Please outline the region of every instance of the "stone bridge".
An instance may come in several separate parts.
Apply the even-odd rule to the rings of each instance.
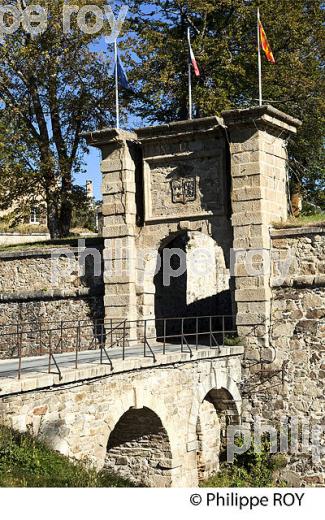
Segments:
[[[323,313],[324,291],[324,230],[272,230],[273,223],[287,220],[287,140],[297,132],[300,122],[270,106],[224,112],[222,116],[181,122],[128,132],[106,128],[87,135],[88,144],[101,149],[103,247],[97,255],[104,269],[98,281],[87,272],[82,281],[75,276],[76,256],[72,269],[57,288],[45,285],[53,301],[30,310],[30,296],[24,292],[35,277],[35,267],[40,271],[37,299],[43,287],[48,261],[24,260],[24,264],[33,263],[32,274],[22,280],[20,266],[8,255],[2,259],[2,324],[6,324],[11,316],[36,315],[36,337],[43,315],[80,320],[86,314],[89,332],[77,340],[83,350],[91,349],[98,339],[97,320],[106,325],[115,320],[132,324],[125,336],[129,356],[135,344],[138,348],[135,357],[102,364],[91,357],[74,367],[73,350],[57,354],[72,358],[59,375],[47,372],[47,366],[35,373],[30,366],[19,380],[4,375],[5,363],[20,363],[21,355],[30,356],[28,348],[20,343],[20,360],[16,352],[0,362],[0,422],[23,431],[29,429],[66,455],[80,459],[87,458],[99,468],[107,467],[136,482],[151,486],[193,486],[218,470],[220,448],[229,422],[251,423],[257,415],[276,427],[280,415],[289,415],[319,422],[324,415]],[[210,336],[209,346],[196,343],[192,355],[173,343],[165,353],[147,358],[138,345],[178,337],[188,345],[188,330],[164,326],[167,318],[179,320],[198,318],[235,316],[233,326],[197,329]],[[324,468],[293,454],[291,467],[300,480],[291,481],[292,485],[324,482]],[[120,339],[106,334],[102,347],[111,353]],[[11,294],[13,266],[23,294]],[[282,267],[290,249],[295,263],[284,273]],[[35,333],[20,333],[35,351]],[[244,346],[224,346],[237,339],[245,344],[245,361],[240,375]],[[202,253],[209,261],[203,273],[197,269]],[[0,351],[5,358],[10,351],[0,335]],[[164,272],[172,270],[171,283],[164,283]],[[245,397],[242,411],[240,384],[245,385]],[[180,275],[177,259],[175,251],[185,267]],[[216,348],[211,349],[214,331],[217,335]],[[148,322],[149,326],[142,332],[142,324]]]
[[[211,350],[207,348],[193,353],[192,357],[187,353],[171,353],[157,356],[156,363],[150,358],[127,359],[115,362],[112,372],[110,365],[89,364],[82,366],[77,370],[63,369],[61,381],[58,375],[34,373],[24,375],[21,380],[6,378],[0,379],[0,422],[21,431],[31,431],[63,454],[79,459],[88,459],[100,469],[104,467],[143,485],[164,487],[175,486],[195,486],[218,469],[220,447],[227,423],[239,422],[241,415],[241,400],[239,388],[241,359],[244,347],[236,346]]]

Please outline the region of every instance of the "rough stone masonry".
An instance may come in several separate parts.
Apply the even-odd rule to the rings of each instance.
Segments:
[[[238,353],[232,352],[235,375],[229,374],[233,381],[242,383],[235,399],[222,374],[225,367],[217,361],[204,365],[199,360],[147,370],[139,363],[135,372],[114,373],[102,381],[95,369],[78,381],[78,386],[49,381],[45,390],[29,386],[8,390],[2,406],[2,420],[23,430],[28,425],[53,441],[53,446],[74,457],[90,456],[101,467],[114,468],[122,474],[153,485],[192,485],[217,470],[220,439],[224,424],[221,404],[244,401],[237,415],[226,407],[229,416],[250,425],[257,414],[273,424],[283,415],[292,415],[324,425],[324,229],[285,231],[272,229],[272,224],[287,220],[287,139],[296,132],[301,122],[269,106],[227,112],[221,116],[181,122],[128,132],[107,128],[87,135],[88,142],[102,151],[101,171],[103,175],[104,305],[106,319],[152,319],[152,334],[156,334],[157,319],[174,315],[235,314],[238,334],[245,344],[242,375],[238,373]],[[285,476],[290,484],[324,485],[324,460],[314,465],[308,452],[289,457]],[[187,269],[166,288],[156,267],[174,247],[183,252]],[[213,259],[208,274],[195,274],[193,258],[202,246]],[[208,366],[214,375],[205,394],[201,392],[198,399],[193,396],[201,384]],[[180,425],[192,424],[194,435],[188,438]],[[136,340],[138,332],[135,322],[129,340]],[[139,398],[139,388],[146,388],[147,399]],[[290,265],[285,262],[290,251]],[[99,378],[92,382],[95,371]],[[175,442],[179,449],[175,458]]]

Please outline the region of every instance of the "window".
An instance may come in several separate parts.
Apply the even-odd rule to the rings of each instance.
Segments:
[[[33,207],[31,208],[30,219],[30,224],[39,224],[39,211],[37,207]]]

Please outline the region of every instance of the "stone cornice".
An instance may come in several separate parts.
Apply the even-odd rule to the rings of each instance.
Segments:
[[[237,127],[245,125],[250,125],[260,123],[280,128],[289,133],[296,133],[298,128],[302,125],[301,121],[277,109],[270,105],[264,105],[260,107],[254,107],[246,109],[242,109],[230,110],[221,112],[227,127]]]
[[[140,128],[135,130],[139,140],[142,142],[146,142],[161,139],[182,137],[199,133],[210,133],[225,126],[222,119],[215,116],[210,117],[188,120],[174,122],[167,124],[149,127]]]
[[[133,132],[128,131],[114,128],[107,127],[102,129],[91,132],[85,132],[80,134],[81,137],[85,138],[88,144],[95,147],[100,147],[103,145],[110,143],[116,143],[126,141],[137,141],[137,135]]]
[[[325,225],[319,226],[310,226],[290,228],[284,228],[276,229],[272,228],[270,231],[271,238],[293,237],[298,236],[312,235],[314,234],[321,235],[325,234]]]
[[[43,301],[57,299],[55,300],[64,299],[77,299],[95,296],[101,296],[104,294],[104,290],[103,286],[96,286],[92,287],[80,287],[76,289],[58,289],[31,291],[19,291],[7,293],[0,293],[0,304],[9,303],[22,302]]]

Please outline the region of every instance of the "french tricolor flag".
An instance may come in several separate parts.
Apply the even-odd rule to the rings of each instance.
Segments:
[[[200,76],[200,72],[194,53],[191,44],[190,35],[190,31],[188,31],[188,38],[189,52],[190,60],[192,64],[196,78]]]

